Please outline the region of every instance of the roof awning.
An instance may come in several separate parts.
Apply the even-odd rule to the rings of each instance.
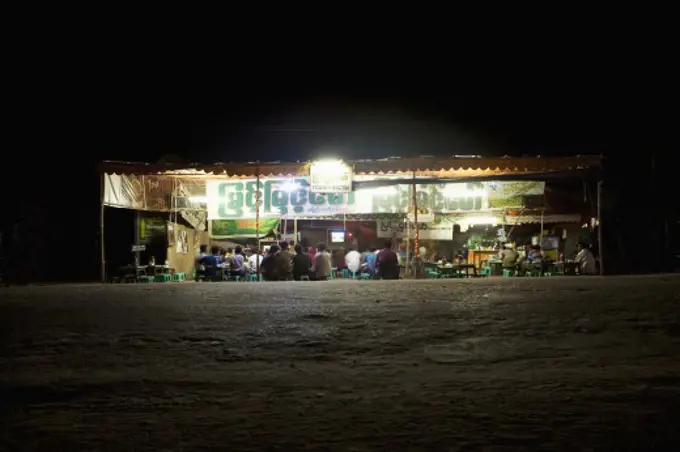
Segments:
[[[542,219],[543,223],[580,223],[582,219],[581,214],[545,214]],[[541,214],[531,214],[529,215],[523,215],[513,216],[509,215],[504,217],[505,224],[511,225],[520,224],[530,224],[541,223]]]
[[[403,175],[411,178],[414,172],[421,177],[454,178],[484,177],[505,175],[536,174],[555,172],[570,172],[601,167],[602,156],[544,157],[513,157],[506,156],[489,158],[451,157],[429,157],[389,158],[377,160],[361,160],[349,161],[357,175]],[[104,161],[100,167],[100,172],[112,174],[163,175],[167,176],[207,178],[216,177],[245,178],[260,177],[292,177],[308,175],[310,162],[215,163],[211,164],[193,163],[189,164],[163,163],[153,164],[143,163]]]

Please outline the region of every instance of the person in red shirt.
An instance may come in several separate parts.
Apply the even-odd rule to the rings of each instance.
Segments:
[[[387,241],[384,248],[378,253],[376,261],[377,274],[380,279],[399,279],[400,268],[397,254],[391,249],[391,242]]]

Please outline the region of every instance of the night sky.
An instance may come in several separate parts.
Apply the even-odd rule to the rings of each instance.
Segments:
[[[212,73],[198,71],[188,77],[186,67],[175,72],[143,67],[125,67],[68,89],[46,84],[41,105],[24,102],[18,112],[40,116],[40,122],[26,124],[18,151],[6,156],[6,163],[32,164],[33,177],[9,203],[18,204],[29,198],[41,205],[49,218],[57,218],[67,208],[83,234],[73,242],[84,260],[95,261],[99,188],[94,164],[104,159],[153,162],[169,154],[188,161],[291,161],[333,156],[351,159],[428,155],[545,155],[605,154],[609,171],[607,179],[612,191],[626,193],[626,202],[617,200],[612,206],[621,211],[624,204],[641,206],[648,212],[660,208],[660,194],[672,191],[675,156],[673,125],[664,110],[670,105],[662,84],[650,77],[637,79],[616,67],[591,64],[576,66],[567,61],[535,62],[531,68],[518,66],[512,61],[500,61],[474,73],[457,66],[444,73],[438,69],[363,71],[333,71],[331,67],[299,67],[287,74],[284,67],[232,74],[227,71]],[[52,236],[61,237],[69,232],[54,221]],[[621,215],[621,221],[638,221],[639,215]],[[655,179],[654,195],[646,187]],[[677,207],[663,206],[669,212]]]

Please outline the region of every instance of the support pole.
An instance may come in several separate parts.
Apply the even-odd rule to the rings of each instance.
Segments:
[[[260,178],[259,161],[256,167],[256,207],[255,218],[256,240],[256,250],[257,254],[256,261],[256,273],[259,280],[260,277],[260,235],[259,231],[260,227],[260,220],[259,222],[260,214]]]
[[[99,225],[100,229],[99,231],[100,253],[100,276],[101,282],[106,282],[106,270],[105,247],[105,238],[104,234],[105,230],[105,218],[104,211],[105,207],[104,203],[105,199],[105,180],[106,174],[102,172],[100,179],[100,210]]]
[[[294,217],[293,223],[294,225],[294,241],[296,245],[298,242],[298,224],[297,217]]]
[[[419,234],[418,213],[418,209],[416,187],[416,182],[415,184],[416,174],[413,170],[413,182],[412,186],[413,194],[412,198],[414,214],[415,233],[414,250],[414,255],[417,262],[419,255]]]
[[[597,188],[597,222],[598,230],[597,234],[598,242],[598,247],[599,261],[600,265],[599,267],[600,271],[600,275],[604,275],[603,254],[602,230],[601,209],[601,197],[602,191],[603,181],[598,181]]]
[[[542,246],[543,241],[544,229],[544,210],[541,210],[540,225],[540,231],[539,246]]]

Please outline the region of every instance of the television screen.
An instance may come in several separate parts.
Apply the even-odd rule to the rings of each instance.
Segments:
[[[331,243],[344,243],[345,241],[345,231],[331,231]]]

